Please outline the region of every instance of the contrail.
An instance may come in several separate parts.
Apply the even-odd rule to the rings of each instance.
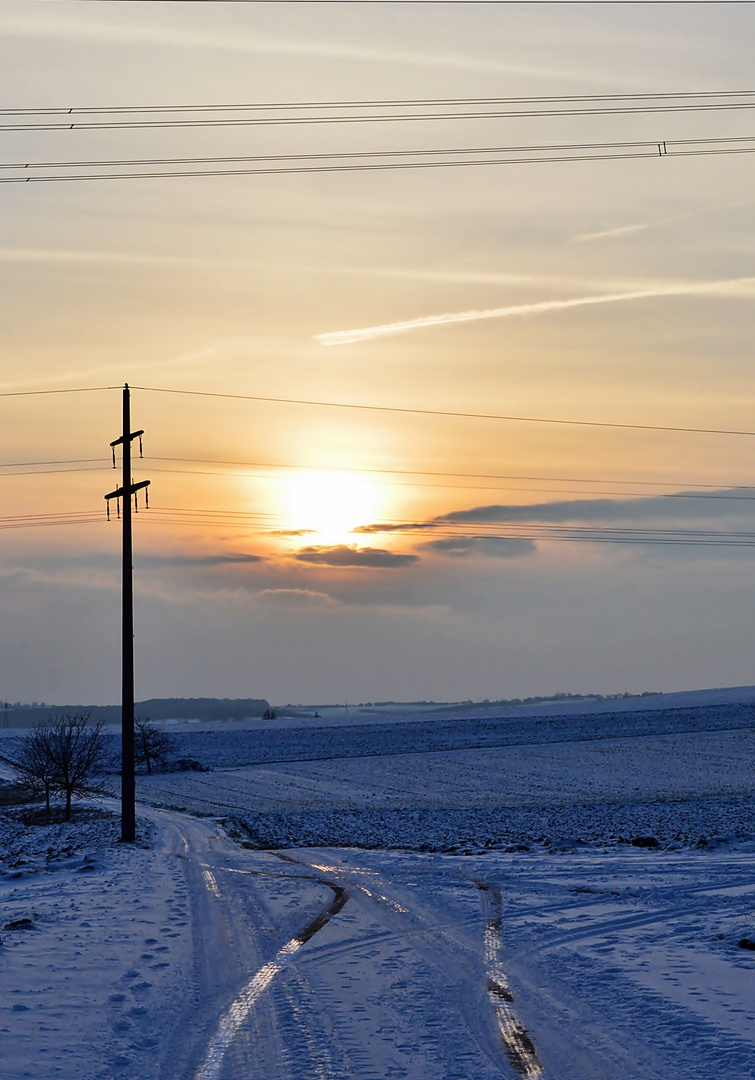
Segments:
[[[619,293],[594,295],[563,300],[552,300],[495,308],[433,315],[371,327],[323,333],[315,337],[324,346],[337,346],[370,340],[377,337],[398,334],[429,327],[492,319],[542,314],[579,307],[663,297],[702,294],[736,295],[742,289],[752,288],[755,283],[755,278],[743,278],[696,284],[685,284]]]

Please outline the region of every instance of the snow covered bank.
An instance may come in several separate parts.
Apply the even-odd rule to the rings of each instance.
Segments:
[[[191,973],[191,941],[186,888],[180,863],[169,851],[159,829],[155,847],[119,845],[119,822],[100,811],[81,811],[70,824],[24,826],[22,809],[0,814],[0,934],[0,1028],[4,1080],[46,1080],[53,1077],[101,1080],[162,1077],[167,1048],[165,1032],[181,1013]],[[140,832],[144,841],[151,830],[141,821]]]

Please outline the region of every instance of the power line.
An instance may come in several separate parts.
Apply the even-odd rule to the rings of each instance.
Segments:
[[[64,113],[66,121],[0,124],[0,131],[8,132],[94,130],[160,130],[182,128],[397,123],[431,121],[635,115],[737,111],[755,109],[755,100],[750,92],[744,95],[727,95],[720,100],[701,99],[700,95],[673,95],[673,99],[660,95],[631,97],[538,99],[447,99],[446,109],[451,107],[456,111],[440,111],[433,101],[414,100],[392,105],[387,102],[341,103],[320,106],[305,104],[226,106],[226,112],[254,112],[252,116],[165,119],[103,120],[68,120],[72,116],[93,114],[93,109],[71,109]],[[156,114],[212,112],[222,110],[223,106],[179,107],[153,107],[144,110],[136,108],[95,110],[100,115],[145,113]],[[366,112],[365,109],[395,108],[399,105],[424,111],[404,112]],[[309,113],[307,109],[342,108],[351,112]],[[495,102],[520,103],[518,108],[494,108]],[[279,112],[278,116],[258,116],[259,111]],[[470,108],[470,101],[485,104],[487,108]],[[523,107],[530,102],[537,102],[538,108]],[[586,103],[566,107],[568,101]],[[300,111],[295,115],[287,115],[292,108]],[[23,115],[44,115],[39,112]]]
[[[640,545],[755,548],[755,533],[742,531],[727,532],[708,530],[659,529],[649,530],[588,526],[570,526],[526,523],[496,524],[494,530],[478,523],[453,523],[440,520],[436,523],[409,523],[405,525],[387,524],[384,529],[375,524],[361,535],[378,535],[382,532],[416,534],[421,530],[428,538],[456,540],[461,544],[481,540],[530,540],[534,542],[606,543]],[[157,512],[157,520],[152,509],[144,521],[154,525],[162,523],[200,525],[204,528],[227,528],[231,525],[259,529],[260,522],[254,520],[258,515],[240,512],[220,511],[203,511],[175,508]],[[104,523],[103,516],[84,512],[46,515],[26,515],[16,519],[0,518],[0,529],[46,528],[64,525]],[[304,539],[310,530],[293,531]],[[268,529],[250,535],[271,535]]]
[[[108,467],[104,462],[101,466],[95,466],[79,468],[45,469],[38,469],[9,473],[4,473],[0,472],[0,478],[11,478],[33,476],[58,475],[68,475],[80,473],[99,472]],[[0,470],[4,467],[0,465]]]
[[[717,495],[707,492],[666,492],[659,494],[655,492],[588,490],[581,489],[513,487],[508,485],[439,483],[423,481],[387,481],[382,485],[393,487],[398,486],[425,489],[435,488],[443,490],[480,491],[493,491],[517,493],[564,494],[578,495],[587,498],[598,496],[628,499],[658,498],[679,499],[703,499],[719,501],[755,501],[755,496]],[[276,477],[263,474],[245,472],[233,473],[202,470],[158,468],[152,468],[153,472],[174,475],[226,476],[231,475],[248,477],[252,476],[257,479],[277,480]],[[354,470],[342,470],[351,474]],[[39,474],[20,474],[24,475],[41,475]],[[373,470],[379,474],[381,470]]]
[[[447,162],[422,162],[422,158],[434,158],[445,155],[470,154],[559,153],[563,151],[642,150],[641,154],[633,153],[628,156],[689,156],[677,152],[674,147],[697,147],[701,153],[748,151],[755,147],[741,145],[755,143],[755,136],[739,136],[702,139],[625,141],[592,143],[545,144],[512,146],[491,146],[414,150],[340,152],[295,154],[173,157],[169,158],[99,159],[70,161],[0,162],[0,170],[74,169],[129,168],[148,166],[249,163],[254,162],[331,162],[350,161],[367,162],[380,159],[376,167],[385,159],[399,159],[391,164],[420,167],[424,164],[441,166],[453,164],[453,159]],[[578,160],[604,160],[606,155],[585,155]],[[486,161],[464,161],[457,164],[484,164]],[[574,160],[573,154],[567,158],[555,157],[546,160]],[[194,175],[194,172],[180,173],[173,172],[165,175]],[[296,171],[297,166],[292,166],[283,171]],[[136,175],[164,175],[160,172]],[[113,174],[107,174],[104,178],[113,178]]]
[[[83,387],[59,389],[47,389],[31,391],[16,391],[8,392],[0,391],[0,398],[39,396],[59,394],[81,393],[102,391],[109,390],[120,390],[121,388],[117,386],[96,386],[94,387]]]
[[[695,488],[713,491],[730,490],[753,490],[751,486],[722,481],[716,484],[706,484],[687,480],[655,481],[642,478],[620,479],[609,477],[590,477],[510,474],[414,469],[402,469],[383,467],[329,466],[308,463],[229,459],[171,457],[145,454],[143,460],[151,462],[166,462],[238,467],[344,473],[362,473],[376,475],[420,476],[506,480],[536,482],[549,482],[591,484],[608,484],[628,486],[644,485],[652,487]],[[112,469],[109,457],[76,459],[53,459],[0,463],[0,469],[25,468],[34,466],[95,464],[102,468]],[[18,475],[36,475],[36,473],[24,473]],[[216,475],[216,473],[202,473],[206,475]]]
[[[231,400],[250,401],[265,403],[283,404],[407,415],[418,415],[480,420],[558,425],[625,430],[636,430],[675,433],[755,437],[755,431],[677,426],[564,419],[468,412],[456,410],[442,410],[328,401],[323,400],[287,398],[270,396],[239,394],[142,386],[133,386],[132,389],[148,392]]]
[[[55,459],[39,460],[20,462],[12,462],[0,463],[0,468],[23,468],[35,466],[58,465],[85,464],[90,464],[95,463],[110,466],[110,459],[103,457],[96,458],[70,459]]]
[[[662,92],[615,94],[569,95],[494,96],[453,98],[393,99],[375,99],[225,103],[186,104],[172,105],[44,107],[30,108],[0,108],[0,116],[60,116],[116,114],[145,114],[252,111],[333,108],[424,107],[443,107],[504,104],[538,104],[572,102],[675,102],[720,99],[748,98],[755,96],[755,91],[690,91],[686,92]]]
[[[682,499],[704,499],[710,501],[755,501],[755,496],[721,494],[721,490],[730,490],[717,485],[701,485],[708,490],[694,492],[690,491],[676,491],[668,492],[589,489],[528,487],[513,487],[509,484],[436,482],[421,480],[409,481],[389,480],[383,482],[382,486],[465,491],[487,491],[560,495],[575,495],[585,499],[592,499],[596,496],[630,500],[651,498]],[[153,466],[151,471],[167,475],[205,476],[218,477],[238,476],[260,480],[277,481],[275,474],[261,473],[190,469],[179,469]],[[109,465],[104,461],[101,466],[69,469],[46,469],[0,474],[0,478],[77,474],[81,473],[110,471]],[[408,475],[436,475],[414,473],[410,470],[352,469],[323,470],[316,466],[272,466],[262,468],[289,468],[294,470],[335,471],[351,475],[355,472],[376,475],[392,475],[404,473]],[[444,475],[474,478],[474,474],[448,474],[438,473],[439,478]],[[668,487],[673,485],[648,481],[646,485]],[[594,483],[598,481],[575,480],[579,483]],[[754,490],[740,485],[739,490]],[[625,481],[615,481],[616,485],[629,483]],[[514,477],[517,482],[524,478]]]
[[[221,459],[205,459],[155,456],[147,455],[145,460],[236,466],[240,467],[306,470],[321,472],[339,472],[398,475],[509,480],[530,482],[534,481],[625,485],[629,486],[641,484],[655,487],[698,488],[714,490],[731,489],[753,490],[750,486],[730,483],[706,484],[684,481],[654,481],[639,479],[590,478],[567,476],[537,476],[529,475],[410,469],[353,467],[344,468],[295,463],[248,461]]]
[[[680,158],[748,154],[755,150],[753,146],[720,147],[707,149],[669,150],[674,142],[662,139],[659,143],[647,144],[648,149],[627,152],[495,158],[434,160],[430,161],[404,161],[361,164],[290,166],[262,168],[206,169],[148,171],[127,173],[75,173],[56,175],[36,175],[0,176],[0,184],[21,183],[41,183],[110,180],[128,180],[225,176],[266,176],[296,174],[321,174],[353,172],[399,171],[422,169],[464,168],[481,166],[637,160],[663,158]]]
[[[185,462],[221,466],[224,470],[177,469],[153,466],[151,471],[171,475],[240,476],[272,481],[276,480],[274,473],[249,473],[249,469],[281,470],[367,474],[377,476],[436,477],[440,479],[482,479],[521,482],[542,482],[642,486],[654,488],[698,488],[698,491],[643,491],[579,489],[569,488],[513,487],[508,484],[435,483],[426,481],[387,481],[387,486],[405,486],[414,488],[471,491],[503,491],[515,493],[567,494],[590,498],[597,496],[627,499],[657,498],[680,499],[703,499],[719,501],[755,501],[755,495],[722,494],[733,490],[750,491],[755,489],[747,485],[676,483],[655,481],[529,476],[501,474],[350,467],[330,468],[307,464],[264,462],[245,462],[208,459],[165,458],[146,455],[145,461]],[[111,471],[108,459],[80,459],[99,461],[98,467],[36,469],[9,473],[0,472],[0,478],[75,474],[87,472]],[[18,467],[21,463],[0,464],[0,470]],[[228,472],[228,467],[244,468],[243,472]],[[70,464],[64,461],[41,464]]]
[[[301,399],[263,395],[240,394],[148,386],[131,386],[135,390],[153,393],[231,400],[388,413],[403,415],[418,415],[480,420],[572,426],[624,430],[634,430],[689,434],[704,434],[724,436],[755,437],[755,430],[709,428],[675,425],[662,425],[566,419],[473,412],[469,411],[432,409],[310,399]],[[0,392],[0,397],[16,397],[112,390],[122,390],[119,385],[30,391]],[[99,459],[74,459],[81,462]],[[60,459],[67,463],[73,459]],[[203,459],[185,459],[193,461]]]

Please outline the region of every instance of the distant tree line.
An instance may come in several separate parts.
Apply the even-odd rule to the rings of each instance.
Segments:
[[[266,699],[168,698],[154,698],[137,703],[137,708],[154,721],[169,719],[181,720],[188,719],[217,721],[240,720],[250,717],[260,717],[270,705]],[[119,705],[98,706],[80,705],[46,705],[42,704],[22,705],[16,703],[5,708],[3,715],[3,724],[8,727],[25,726],[46,722],[50,714],[76,715],[85,714],[94,722],[101,721],[114,724],[120,721],[121,709]]]

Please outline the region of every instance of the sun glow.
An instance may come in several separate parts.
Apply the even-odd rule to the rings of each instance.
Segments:
[[[309,542],[319,544],[341,544],[358,542],[359,537],[352,534],[358,526],[372,523],[378,515],[382,501],[380,487],[374,480],[357,473],[313,470],[299,473],[285,483],[283,515],[286,530],[300,530],[307,535]]]

